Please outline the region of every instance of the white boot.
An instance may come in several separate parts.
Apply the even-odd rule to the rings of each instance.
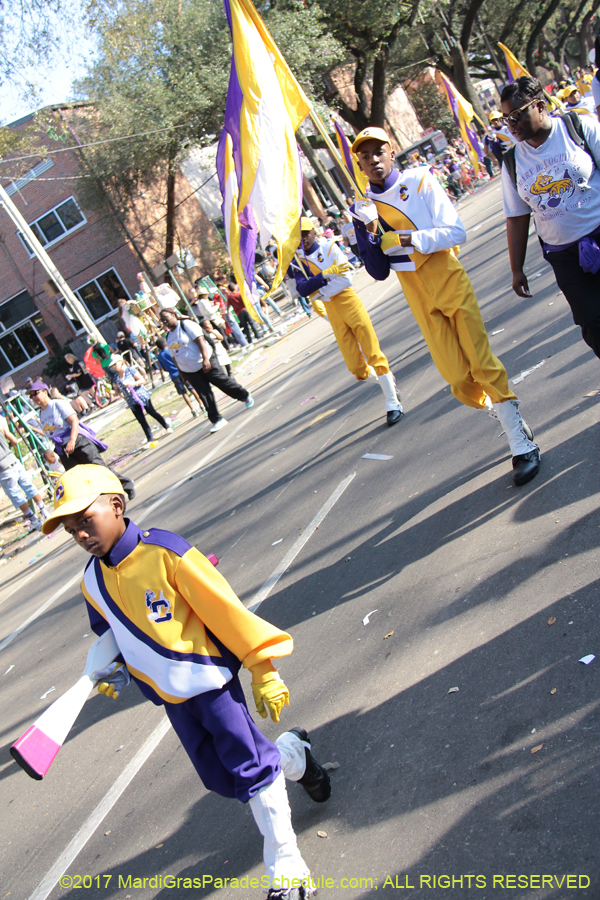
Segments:
[[[386,406],[386,411],[399,411],[403,412],[403,408],[400,401],[399,393],[397,389],[394,375],[390,372],[376,377],[384,395]]]
[[[310,872],[300,853],[291,821],[291,815],[283,772],[280,772],[275,781],[264,787],[248,801],[257,825],[264,839],[263,854],[267,876],[273,888],[290,887],[292,879],[298,879],[308,885],[310,877]]]
[[[508,439],[513,458],[540,448],[528,437],[527,430],[531,434],[530,430],[524,423],[519,410],[520,401],[516,399],[493,404],[491,415],[498,418]]]

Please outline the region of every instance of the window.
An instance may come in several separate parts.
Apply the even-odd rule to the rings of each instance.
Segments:
[[[48,352],[39,335],[39,327],[43,320],[28,292],[24,291],[0,305],[0,375],[5,375]]]
[[[74,291],[86,308],[90,316],[97,322],[109,317],[118,309],[118,299],[129,299],[129,294],[123,285],[115,269],[111,269]],[[59,302],[63,311],[77,333],[83,330],[83,326],[69,311],[65,305],[64,299],[60,298]]]
[[[85,224],[86,220],[73,197],[71,197],[30,224],[31,229],[42,246],[46,247],[54,243],[69,233]],[[17,232],[29,256],[34,257],[33,250],[22,233]]]

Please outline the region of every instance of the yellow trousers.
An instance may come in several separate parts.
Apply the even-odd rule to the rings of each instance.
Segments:
[[[374,329],[369,316],[360,298],[352,288],[348,288],[324,302],[328,318],[348,369],[359,381],[369,378],[369,366],[373,367],[377,375],[387,374],[390,370],[387,359],[382,352]]]
[[[509,389],[506,369],[491,350],[488,337],[474,291],[468,275],[461,264],[450,251],[436,251],[415,271],[397,272],[405,297],[426,341],[435,364],[442,377],[450,384],[452,392],[459,401],[470,407],[482,408],[488,395],[494,404],[515,399],[516,395]]]

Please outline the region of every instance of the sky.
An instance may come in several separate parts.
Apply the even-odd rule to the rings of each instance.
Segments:
[[[35,66],[24,67],[20,77],[0,86],[0,124],[8,124],[46,105],[63,102],[74,99],[72,89],[73,81],[83,76],[95,53],[95,44],[82,23],[77,21],[67,33],[60,25],[60,50],[54,52],[50,60]],[[36,86],[36,96],[32,98],[26,91],[28,81]],[[76,0],[72,0],[72,9],[77,10]]]

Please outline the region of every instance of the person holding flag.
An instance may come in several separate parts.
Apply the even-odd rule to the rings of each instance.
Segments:
[[[360,132],[351,146],[369,180],[365,201],[358,201],[350,208],[356,220],[356,232],[360,250],[368,272],[377,280],[385,281],[391,270],[396,272],[408,303],[429,347],[434,363],[458,400],[468,406],[489,411],[502,424],[511,448],[514,484],[521,485],[535,477],[540,467],[540,452],[532,433],[521,417],[518,399],[509,388],[506,370],[492,352],[471,282],[455,254],[454,247],[466,241],[466,232],[449,198],[426,166],[399,172],[393,167],[394,156],[389,137],[382,128],[370,127]]]
[[[385,398],[387,426],[391,426],[400,421],[404,414],[394,377],[390,371],[387,359],[381,350],[378,339],[367,311],[353,288],[353,274],[351,266],[336,240],[318,239],[313,221],[303,216],[300,223],[302,238],[301,245],[289,271],[290,276],[295,278],[297,290],[303,296],[310,296],[312,302],[321,300],[347,367],[357,380],[362,381],[372,376],[376,377]]]

